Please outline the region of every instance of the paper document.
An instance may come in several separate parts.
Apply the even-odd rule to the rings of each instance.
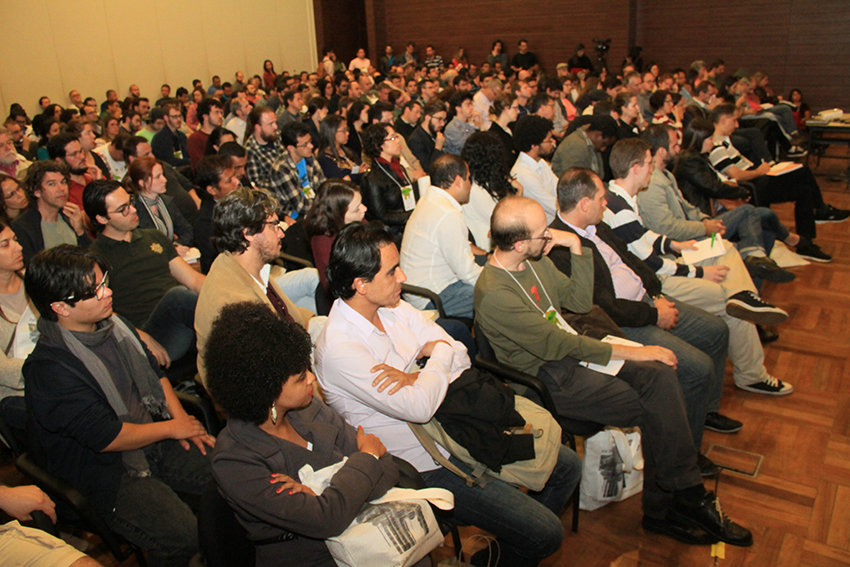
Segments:
[[[613,376],[617,375],[623,366],[625,361],[623,360],[612,360],[606,365],[602,365],[586,362],[582,362],[581,364],[591,370]],[[640,343],[621,338],[608,335],[601,341],[611,344],[615,344],[624,346],[639,347],[645,346]]]
[[[712,237],[708,237],[696,243],[696,250],[683,250],[681,254],[684,262],[689,265],[693,265],[703,260],[723,255],[726,251],[723,239],[719,234]]]
[[[794,171],[803,167],[802,164],[791,162],[779,162],[772,166],[770,170],[766,175],[772,176],[776,176],[783,175],[790,172]]]

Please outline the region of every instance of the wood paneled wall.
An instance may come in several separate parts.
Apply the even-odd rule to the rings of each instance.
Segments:
[[[507,53],[511,56],[517,51],[517,41],[522,37],[528,40],[530,50],[535,53],[543,66],[553,72],[557,63],[567,61],[573,54],[576,44],[580,42],[587,46],[589,56],[595,60],[592,38],[612,38],[612,45],[608,58],[609,65],[618,66],[627,52],[629,39],[631,6],[630,0],[539,0],[532,2],[517,0],[466,0],[462,3],[443,0],[370,0],[375,7],[375,52],[370,51],[371,57],[381,56],[386,43],[392,45],[397,53],[402,53],[407,41],[415,41],[423,58],[425,45],[430,43],[446,61],[450,61],[458,46],[464,47],[471,63],[479,64],[486,59],[493,41],[498,38],[504,40]]]
[[[697,59],[710,60],[721,57],[726,63],[727,74],[733,74],[738,67],[753,71],[761,70],[769,74],[771,88],[786,96],[791,88],[800,88],[813,111],[837,106],[850,112],[850,6],[846,0],[748,0],[744,3],[713,0],[691,0],[684,2],[669,0],[641,0],[637,8],[636,43],[644,47],[643,57],[645,62],[654,60],[664,68],[687,65]]]

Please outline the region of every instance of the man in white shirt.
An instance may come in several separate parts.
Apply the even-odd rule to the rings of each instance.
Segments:
[[[474,109],[479,112],[483,119],[484,129],[489,130],[491,124],[490,115],[490,108],[494,103],[497,97],[502,93],[503,87],[502,81],[495,77],[491,77],[485,82],[483,87],[473,96]]]
[[[468,167],[460,157],[446,154],[436,160],[430,170],[432,187],[420,201],[408,220],[402,241],[400,265],[411,284],[432,290],[439,295],[447,316],[473,318],[473,290],[482,266],[477,265],[470,246],[466,245],[468,238],[468,229],[463,218],[461,205],[468,203],[471,189]],[[410,297],[410,303],[419,309],[434,308],[426,299],[419,297]]]
[[[517,121],[514,131],[514,146],[520,152],[510,174],[523,186],[523,195],[538,202],[543,208],[549,224],[554,220],[557,209],[557,187],[558,179],[544,157],[551,155],[555,148],[555,144],[552,133],[552,121],[538,116],[529,115]]]
[[[233,115],[227,122],[225,128],[236,134],[236,140],[240,145],[244,145],[244,141],[247,124],[247,118],[252,108],[247,99],[237,97],[231,103],[231,111]]]
[[[425,423],[431,419],[443,401],[450,384],[471,366],[466,350],[417,310],[401,300],[401,285],[407,278],[399,266],[399,255],[391,234],[385,227],[375,224],[351,223],[338,235],[329,261],[328,278],[331,293],[337,297],[315,350],[315,369],[328,403],[350,423],[378,436],[391,453],[409,462],[419,470],[427,485],[449,489],[455,496],[454,515],[460,523],[475,525],[498,536],[503,565],[535,565],[560,547],[564,532],[559,515],[580,474],[580,465],[573,451],[562,447],[552,476],[542,492],[526,494],[501,480],[492,479],[483,487],[469,487],[460,477],[438,465],[417,440],[406,422]],[[451,456],[451,462],[466,472],[470,468]],[[486,548],[472,563],[477,565],[486,560]],[[416,362],[428,358],[421,367]]]

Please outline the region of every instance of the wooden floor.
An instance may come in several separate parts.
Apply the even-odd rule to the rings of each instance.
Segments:
[[[744,422],[744,428],[734,436],[705,432],[704,448],[715,460],[745,469],[759,465],[755,475],[725,472],[720,477],[718,490],[725,512],[754,532],[755,544],[749,548],[726,547],[725,558],[716,563],[727,567],[796,566],[850,566],[850,367],[847,363],[850,356],[850,221],[839,224],[818,225],[818,244],[836,259],[830,264],[816,264],[794,269],[798,279],[790,284],[766,285],[762,296],[790,313],[789,321],[778,328],[780,340],[765,348],[766,366],[772,374],[793,384],[796,391],[788,397],[776,398],[736,390],[728,366],[722,406],[723,413]],[[570,511],[563,518],[568,534],[559,552],[545,561],[544,566],[714,566],[709,547],[693,547],[659,536],[642,532],[639,496],[592,512],[582,512],[579,534],[569,533]],[[837,206],[850,209],[850,193],[845,193],[845,183],[818,176],[826,201]],[[816,171],[821,174],[842,172],[849,162],[825,159]],[[93,539],[91,553],[106,565],[118,565]],[[774,207],[787,226],[793,227],[793,206]],[[0,467],[0,479],[14,482],[16,475],[9,465]],[[438,560],[451,552],[447,548],[433,553]],[[136,565],[132,558],[120,565]]]

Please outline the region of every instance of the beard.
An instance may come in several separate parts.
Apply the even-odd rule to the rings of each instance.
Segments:
[[[429,121],[428,128],[428,129],[432,137],[436,137],[437,133],[438,133],[442,130],[439,129],[435,129],[434,124],[430,122]]]
[[[268,135],[261,133],[261,137],[264,142],[267,143],[272,143],[278,140],[279,134],[277,133],[273,133],[275,134]]]
[[[70,173],[73,175],[83,175],[88,172],[88,167],[84,166],[83,167],[75,168],[69,168]]]

